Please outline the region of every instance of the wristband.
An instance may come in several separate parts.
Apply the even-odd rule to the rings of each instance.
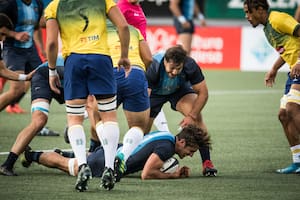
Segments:
[[[49,76],[57,76],[58,75],[57,72],[56,68],[52,69],[54,68],[49,68]]]
[[[25,81],[27,77],[27,75],[23,74],[19,74],[18,79],[20,81]]]
[[[182,15],[178,17],[177,16],[178,21],[182,24],[186,22],[187,21],[185,17]]]
[[[204,15],[201,13],[198,14],[198,19],[201,21],[205,19]]]

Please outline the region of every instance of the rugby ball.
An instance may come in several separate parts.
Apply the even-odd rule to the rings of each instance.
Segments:
[[[161,172],[168,173],[172,173],[176,172],[176,171],[179,167],[179,161],[174,157],[172,157],[170,158],[164,162],[164,163],[161,169],[160,170]]]

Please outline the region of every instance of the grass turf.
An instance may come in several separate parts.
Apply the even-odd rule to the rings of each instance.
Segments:
[[[147,200],[154,199],[185,199],[190,200],[197,199],[214,200],[225,199],[242,200],[253,199],[294,200],[299,199],[299,190],[300,176],[295,174],[283,175],[273,173],[277,168],[284,167],[291,163],[291,155],[288,145],[277,117],[279,102],[285,83],[285,73],[278,73],[277,82],[273,88],[266,88],[263,81],[264,73],[260,72],[205,71],[206,79],[210,92],[210,96],[207,104],[203,111],[203,115],[213,141],[211,156],[214,163],[219,172],[217,178],[202,177],[199,152],[195,154],[193,158],[187,158],[180,160],[180,164],[189,166],[192,171],[191,177],[186,179],[168,180],[153,180],[141,181],[138,173],[125,178],[111,191],[106,191],[99,187],[100,180],[96,178],[92,179],[87,192],[79,193],[74,190],[76,178],[54,169],[49,169],[35,164],[27,169],[22,167],[19,161],[15,164],[15,171],[20,175],[16,177],[10,177],[0,176],[0,199],[28,200],[37,199],[73,199],[103,199],[107,200],[128,199],[132,200],[139,199]],[[35,137],[30,145],[35,149],[71,148],[63,139],[63,131],[66,123],[64,106],[59,106],[56,102],[52,103],[48,126],[62,134],[58,137],[45,137],[41,136]],[[18,133],[30,120],[30,114],[14,115],[7,114],[5,111],[0,113],[0,152],[8,152]],[[170,110],[169,105],[165,105],[164,109],[171,130],[175,135],[181,115]],[[121,110],[119,110],[119,118],[121,133],[125,132],[127,128],[127,123]],[[21,104],[26,110],[30,111],[30,98],[27,94]],[[0,162],[5,161],[6,155],[0,155]],[[85,122],[86,133],[89,129],[88,122]]]

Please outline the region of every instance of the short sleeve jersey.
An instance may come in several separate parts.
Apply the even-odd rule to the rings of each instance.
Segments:
[[[146,36],[146,34],[147,20],[143,11],[142,7],[138,4],[137,5],[129,3],[128,0],[120,0],[116,3],[123,14],[128,23],[129,24],[139,29],[145,40],[147,39]]]
[[[197,84],[201,82],[205,79],[202,71],[195,61],[195,60],[188,56],[184,63],[183,68],[180,74],[173,78],[168,77],[168,75],[165,70],[164,61],[164,53],[162,52],[154,55],[152,64],[148,68],[146,72],[146,76],[148,81],[148,85],[151,90],[151,94],[164,95],[169,95],[174,93],[182,87],[189,87],[193,85]]]
[[[132,26],[129,26],[130,36],[129,52],[128,56],[132,65],[135,65],[141,67],[145,72],[145,66],[140,56],[139,45],[140,41],[144,40],[143,36],[141,34],[137,29]],[[107,27],[108,33],[108,43],[112,60],[115,67],[118,66],[118,62],[120,58],[121,53],[120,42],[119,35],[118,37],[117,31],[114,25],[110,23],[109,22]]]
[[[194,2],[195,4],[194,0],[181,0],[179,5],[180,7],[181,12],[184,17],[189,20],[193,20],[194,12]]]
[[[267,39],[273,48],[275,48],[285,62],[292,68],[297,62],[299,56],[300,50],[300,38],[293,35],[294,31],[299,29],[300,24],[291,16],[285,13],[276,11],[272,11],[269,16],[268,21],[264,28],[264,32]]]
[[[141,143],[137,146],[129,157],[126,162],[127,169],[125,173],[128,174],[133,173],[139,171],[143,169],[146,162],[152,153],[154,153],[163,161],[165,161],[171,157],[175,154],[175,146],[176,140],[175,136],[168,132],[162,132],[157,131],[149,133],[145,136]]]
[[[112,7],[116,5],[113,0],[71,0],[73,1],[65,0],[52,0],[45,10],[45,16],[46,20],[56,19],[59,25],[60,30],[60,34],[62,42],[62,53],[64,57],[68,56],[70,53],[89,54],[100,54],[109,55],[109,51],[107,41],[106,15]]]

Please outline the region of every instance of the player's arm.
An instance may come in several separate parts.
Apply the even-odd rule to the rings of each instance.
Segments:
[[[49,82],[51,90],[58,94],[60,94],[60,90],[58,88],[60,85],[60,81],[56,68],[56,63],[58,52],[58,44],[59,28],[58,23],[56,19],[48,19],[46,22],[47,39],[46,42],[46,53],[48,62],[49,74]]]
[[[205,80],[204,80],[199,83],[192,85],[193,90],[197,93],[198,96],[197,96],[196,100],[193,105],[192,111],[187,115],[195,120],[204,107],[208,99],[208,90],[207,85]]]
[[[147,69],[150,65],[152,62],[152,54],[150,48],[148,44],[145,40],[143,40],[139,42],[139,48],[140,56],[142,60],[145,65],[146,69],[147,71]]]
[[[273,65],[273,67],[266,73],[264,81],[265,81],[265,85],[268,87],[272,87],[275,82],[275,79],[278,71],[285,63],[285,61],[279,56],[278,58]]]
[[[151,179],[172,179],[185,177],[187,176],[183,176],[183,170],[186,170],[186,167],[178,168],[176,172],[172,173],[165,173],[160,171],[164,163],[157,154],[153,153],[152,153],[146,162],[141,175],[142,180]]]
[[[5,79],[20,81],[31,80],[32,76],[35,71],[34,71],[27,75],[23,74],[20,74],[10,70],[5,67],[5,65],[1,59],[0,61],[0,77],[7,78]]]
[[[108,16],[109,18],[116,27],[118,31],[118,33],[120,40],[121,48],[121,52],[119,64],[119,67],[122,66],[124,67],[126,71],[129,71],[131,66],[128,57],[128,53],[130,38],[130,34],[128,24],[126,20],[122,14],[117,6],[114,6],[110,8],[108,12]]]

